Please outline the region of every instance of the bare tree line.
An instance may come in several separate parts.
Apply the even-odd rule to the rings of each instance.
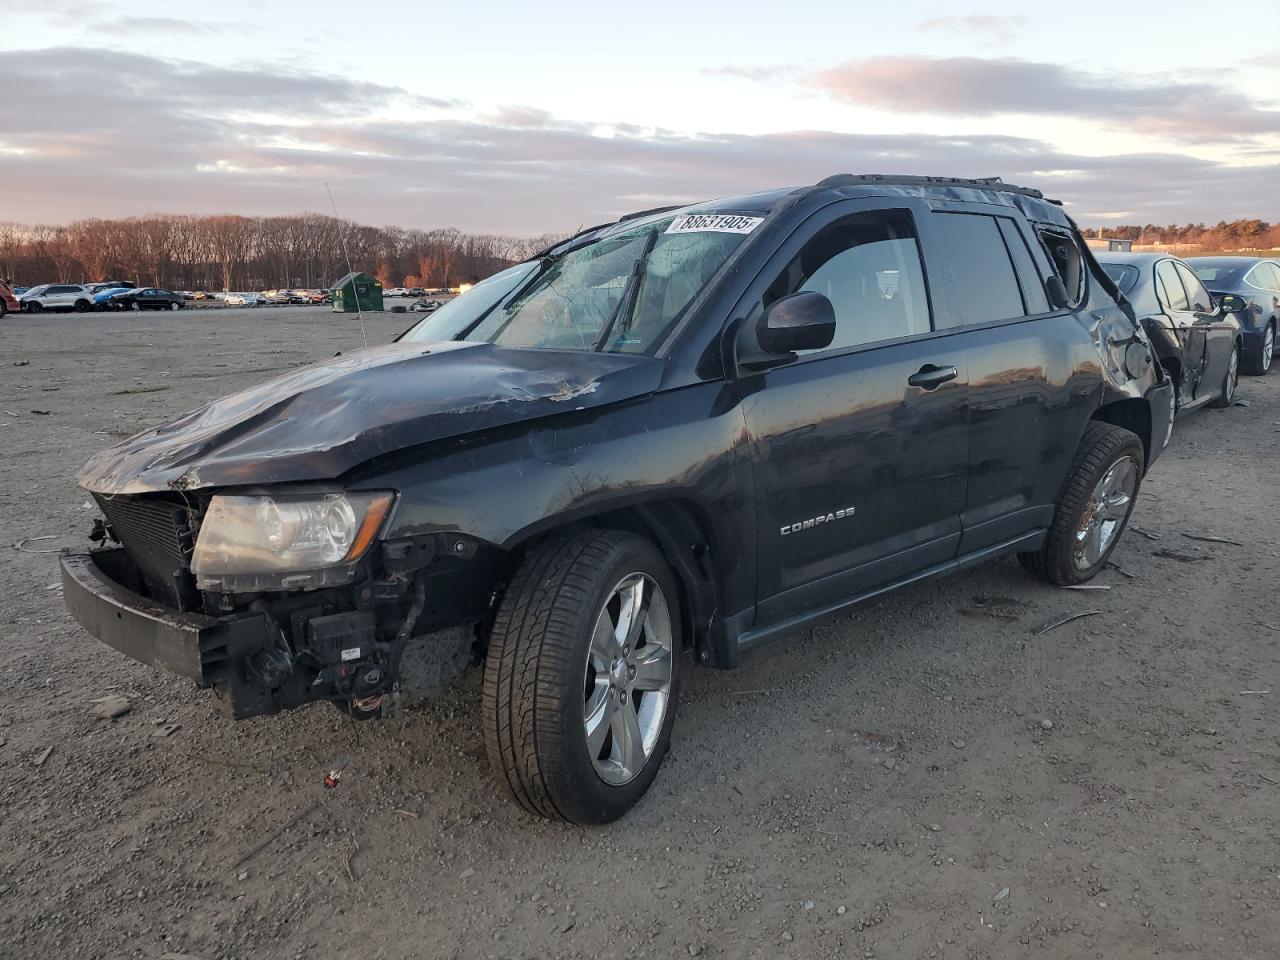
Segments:
[[[411,230],[392,227],[371,227],[315,213],[276,217],[157,215],[119,219],[84,219],[62,226],[0,223],[0,274],[23,286],[47,282],[89,282],[116,278],[174,290],[253,290],[277,288],[324,288],[347,272],[348,255],[354,269],[371,273],[386,286],[444,287],[479,280],[545,247],[554,237],[523,238],[463,233],[457,229]]]
[[[1129,239],[1139,244],[1173,244],[1197,248],[1206,252],[1280,249],[1280,224],[1274,225],[1260,219],[1241,219],[1229,222],[1221,221],[1212,227],[1202,223],[1189,223],[1185,225],[1118,225],[1086,229],[1086,235],[1107,238]]]

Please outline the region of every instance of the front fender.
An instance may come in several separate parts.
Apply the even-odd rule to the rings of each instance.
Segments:
[[[360,471],[351,482],[399,490],[398,502],[385,535],[388,540],[448,532],[464,534],[505,550],[514,549],[534,537],[600,515],[662,500],[688,501],[707,519],[718,564],[733,564],[742,595],[754,589],[755,531],[753,481],[744,421],[730,384],[704,383],[601,409],[573,412],[543,424],[460,440],[375,471]],[[724,597],[729,610],[751,603],[751,597]]]

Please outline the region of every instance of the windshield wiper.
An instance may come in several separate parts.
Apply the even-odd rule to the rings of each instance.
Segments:
[[[624,333],[629,329],[632,307],[639,285],[644,273],[644,265],[656,242],[658,234],[656,229],[649,232],[640,255],[635,261],[618,303],[593,346],[595,353],[603,350],[616,323],[621,315],[626,317],[622,329]]]

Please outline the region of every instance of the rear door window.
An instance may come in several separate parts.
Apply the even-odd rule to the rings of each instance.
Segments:
[[[933,225],[941,241],[943,267],[950,277],[954,294],[953,310],[938,322],[939,327],[965,326],[1018,318],[1027,314],[1010,255],[995,218],[987,215],[939,212],[934,214]]]
[[[1256,287],[1273,292],[1280,292],[1280,266],[1269,262],[1260,263],[1254,270],[1251,281]]]
[[[1164,307],[1174,311],[1185,312],[1190,310],[1190,305],[1177,271],[1175,264],[1170,260],[1162,260],[1155,267],[1155,281],[1159,298]]]
[[[1024,302],[1025,312],[1029,315],[1036,315],[1049,312],[1049,306],[1042,279],[1036,267],[1026,242],[1014,221],[1004,216],[996,219],[1007,249],[1014,264]]]
[[[1183,282],[1184,289],[1187,295],[1193,311],[1202,313],[1211,311],[1213,307],[1213,299],[1192,270],[1187,265],[1180,263],[1174,264]]]

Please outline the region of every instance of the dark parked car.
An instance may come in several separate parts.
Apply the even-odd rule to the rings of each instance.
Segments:
[[[1240,323],[1233,314],[1245,305],[1236,297],[1226,297],[1216,302],[1188,264],[1164,253],[1101,253],[1101,265],[1132,304],[1152,342],[1154,352],[1175,386],[1177,412],[1182,413],[1206,404],[1218,407],[1231,406],[1238,383],[1241,348]]]
[[[482,721],[490,758],[507,793],[533,813],[599,823],[622,815],[649,787],[668,747],[683,673],[692,663],[729,668],[759,644],[883,592],[1015,552],[1029,571],[1053,584],[1081,584],[1102,569],[1129,519],[1144,474],[1161,451],[1174,397],[1141,329],[1059,205],[1034,190],[988,181],[836,175],[817,184],[632,215],[579,234],[477,285],[388,345],[345,354],[208,405],[94,455],[78,479],[104,512],[91,537],[101,545],[61,556],[66,604],[85,628],[126,654],[215,688],[232,717],[250,717],[325,699],[357,718],[378,717],[454,675],[474,652],[485,659]]]
[[[441,307],[441,302],[435,299],[429,299],[425,297],[420,297],[411,305],[410,310],[416,312],[432,313]]]
[[[184,298],[181,294],[158,288],[136,288],[118,294],[111,298],[110,305],[124,309],[140,310],[145,309],[159,309],[178,310],[184,307]]]
[[[1264,375],[1270,370],[1277,344],[1277,328],[1280,323],[1280,261],[1247,257],[1198,257],[1185,260],[1215,297],[1234,295],[1245,301],[1245,308],[1237,313],[1242,329],[1242,366],[1245,372],[1254,375]]]

